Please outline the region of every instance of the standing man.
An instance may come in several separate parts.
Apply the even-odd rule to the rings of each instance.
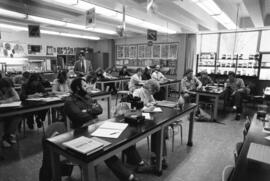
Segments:
[[[86,60],[85,58],[85,54],[84,52],[80,52],[79,56],[79,60],[75,62],[74,69],[75,74],[79,77],[85,76],[86,75],[93,71],[93,70],[92,66],[91,61]]]

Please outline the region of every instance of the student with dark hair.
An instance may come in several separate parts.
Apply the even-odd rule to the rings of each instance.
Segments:
[[[21,120],[21,117],[14,115],[15,116],[6,117],[0,120],[0,133],[4,133],[5,134],[1,135],[2,139],[2,146],[5,147],[9,147],[13,146],[11,145],[16,143],[16,139],[15,134],[17,128]],[[6,78],[1,78],[0,81],[0,104],[5,103],[9,103],[13,102],[18,101],[20,100],[19,96],[8,79]]]
[[[72,127],[75,129],[82,127],[83,125],[95,123],[95,120],[99,114],[101,114],[102,110],[100,106],[96,106],[96,101],[92,100],[90,96],[86,93],[87,88],[87,84],[82,78],[77,78],[72,81],[71,85],[72,95],[66,100],[65,104],[65,108],[66,112],[72,123]],[[134,181],[139,180],[131,171],[124,166],[120,160],[116,156],[112,156],[105,161],[107,165],[120,180],[132,180]],[[125,152],[129,158],[132,158],[134,162],[137,162],[137,152],[134,153],[135,147],[129,147]]]
[[[87,85],[88,83],[87,92],[90,93],[92,92],[90,91],[98,91],[100,90],[96,88],[96,84],[97,78],[96,74],[92,73],[88,75],[87,74],[86,81]]]
[[[107,72],[103,70],[103,69],[99,67],[96,71],[97,79],[100,80],[109,80],[114,78],[114,77],[110,75],[111,70],[108,67]],[[109,92],[113,93],[111,94],[116,94],[117,92],[116,87],[115,89],[115,84],[113,83],[107,83],[106,82],[105,87],[109,86]]]
[[[202,85],[202,86],[211,85],[215,84],[214,83],[210,76],[209,77],[206,71],[202,71],[201,73],[200,71],[200,76],[197,78],[201,81]]]
[[[237,120],[241,119],[240,118],[240,114],[242,110],[242,98],[248,94],[248,92],[245,86],[243,79],[239,78],[236,78],[236,76],[235,72],[230,71],[228,75],[228,79],[226,81],[225,85],[226,91],[225,98],[226,100],[230,98],[228,97],[232,97],[232,100],[233,110],[237,112],[236,119]]]
[[[147,66],[147,68],[146,66],[142,75],[142,80],[147,80],[151,79],[151,68]]]
[[[142,84],[142,70],[141,68],[137,68],[136,71],[136,73],[135,74],[131,76],[129,83],[129,90],[131,93],[136,89],[141,87],[140,84]]]
[[[46,93],[45,89],[42,83],[42,80],[39,74],[37,73],[33,73],[30,77],[26,84],[23,84],[22,87],[21,96],[20,94],[21,100],[25,100],[28,98],[35,98],[44,96]],[[47,112],[47,110],[41,110],[43,111],[38,111],[33,113],[27,114],[26,113],[28,127],[31,129],[33,129],[34,119],[33,120],[33,115],[35,115],[35,119],[38,127],[42,127],[42,125],[45,119]]]
[[[61,70],[58,74],[57,79],[56,79],[53,81],[52,92],[57,93],[66,93],[70,91],[69,85],[70,87],[70,82],[67,76],[67,72],[65,70]]]
[[[128,72],[127,68],[128,67],[124,65],[120,71],[119,73],[119,77],[128,77],[132,75]]]

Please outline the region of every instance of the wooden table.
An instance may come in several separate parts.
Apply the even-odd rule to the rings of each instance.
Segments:
[[[212,98],[210,97],[214,98],[214,112],[213,119],[216,120],[217,120],[218,114],[218,108],[219,98],[225,94],[225,89],[220,87],[220,89],[218,86],[217,88],[210,90],[209,91],[204,89],[204,88],[201,90],[190,91],[193,92],[195,95],[196,93],[196,104],[199,105],[199,102],[200,96],[204,96],[208,97]]]
[[[249,130],[245,140],[237,161],[236,165],[235,170],[230,181],[269,181],[270,179],[270,166],[259,162],[255,163],[256,162],[251,162],[247,160],[247,154],[249,149],[250,143],[256,143],[264,145],[270,146],[270,141],[265,139],[265,137],[270,135],[266,133],[262,132],[263,128],[263,122],[259,120],[256,119],[256,114],[255,114],[252,120],[252,122]]]
[[[47,102],[41,101],[27,101],[27,100],[22,102],[21,106],[17,107],[1,108],[0,109],[0,118],[3,117],[7,117],[11,116],[24,114],[42,110],[49,110],[49,115],[48,119],[49,123],[50,124],[52,120],[52,115],[51,113],[53,108],[60,107],[64,106],[64,100],[60,100]],[[112,117],[111,116],[111,96],[109,92],[100,92],[92,94],[92,98],[96,100],[103,99],[107,99],[108,103],[107,102],[108,110],[108,118]]]
[[[197,105],[193,104],[189,104],[184,107],[182,111],[170,108],[162,107],[163,113],[152,113],[153,120],[147,120],[142,124],[138,126],[128,126],[123,132],[120,137],[115,139],[101,138],[105,140],[111,142],[111,144],[107,146],[102,150],[94,153],[88,156],[68,149],[63,146],[62,143],[73,139],[82,136],[91,137],[91,133],[94,131],[96,126],[94,125],[77,130],[68,132],[46,140],[45,144],[47,145],[50,151],[52,165],[53,181],[61,181],[60,166],[60,155],[64,156],[75,164],[79,164],[82,169],[82,181],[95,181],[97,177],[95,170],[95,166],[114,155],[119,153],[130,146],[135,144],[141,140],[155,133],[160,133],[160,138],[159,149],[157,157],[157,173],[162,175],[162,160],[163,146],[164,130],[166,127],[190,112],[193,112]],[[194,123],[193,118],[189,122],[188,146],[192,146],[193,127]]]

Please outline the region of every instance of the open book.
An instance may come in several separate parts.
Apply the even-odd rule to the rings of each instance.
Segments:
[[[97,151],[102,149],[104,145],[104,143],[97,140],[93,138],[90,138],[83,136],[77,138],[63,143],[63,145],[69,148],[79,152],[85,154],[89,155]]]
[[[105,122],[96,130],[90,135],[100,137],[114,138],[118,138],[121,134],[126,128],[128,125],[127,123],[123,123],[109,122]]]

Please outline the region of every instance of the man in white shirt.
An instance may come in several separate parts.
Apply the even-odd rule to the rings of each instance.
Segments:
[[[159,82],[161,82],[165,80],[166,80],[166,78],[160,71],[160,65],[156,65],[155,69],[156,70],[152,73],[151,78]]]
[[[137,68],[136,73],[137,74],[132,75],[130,80],[129,83],[129,90],[131,93],[136,89],[140,88],[140,84],[142,84],[142,70],[141,68]]]

